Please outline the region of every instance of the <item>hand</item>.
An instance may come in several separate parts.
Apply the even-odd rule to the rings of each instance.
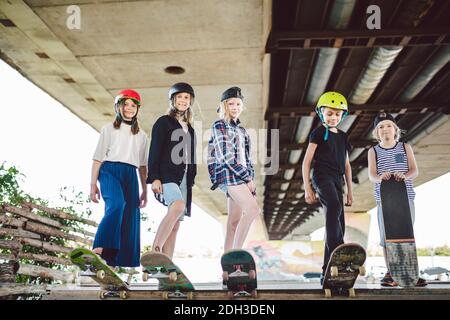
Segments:
[[[401,172],[395,172],[394,175],[395,180],[398,181],[404,181],[405,179],[405,174]]]
[[[144,208],[146,206],[147,202],[147,190],[143,190],[143,191],[140,197],[140,204],[139,208]]]
[[[154,180],[152,184],[152,191],[155,193],[162,193],[162,185],[160,180]]]
[[[317,202],[317,197],[316,199],[315,193],[311,186],[309,186],[305,188],[305,199],[306,203],[311,204],[313,204]]]
[[[99,201],[101,197],[100,192],[96,184],[95,185],[91,185],[90,195],[90,199],[95,203],[99,203]]]
[[[353,197],[352,192],[348,193],[347,193],[345,206],[351,206],[353,202]]]
[[[392,175],[392,173],[390,172],[385,172],[381,174],[380,177],[381,180],[385,180],[386,181],[390,179]]]

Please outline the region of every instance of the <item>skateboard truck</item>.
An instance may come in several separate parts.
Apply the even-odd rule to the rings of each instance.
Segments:
[[[163,299],[172,299],[170,298],[179,299],[183,299],[192,300],[193,298],[193,294],[192,290],[191,292],[184,293],[178,290],[174,290],[176,291],[167,291],[163,292]]]
[[[104,299],[108,297],[118,297],[121,299],[127,299],[128,296],[126,291],[124,290],[120,291],[108,290],[101,290],[100,292],[99,290],[98,296],[100,299]]]
[[[177,279],[177,275],[176,271],[172,271],[167,274],[167,272],[165,273],[161,271],[164,268],[160,267],[162,268],[156,267],[158,268],[154,268],[158,271],[155,273],[149,273],[148,271],[144,271],[143,276],[143,281],[146,282],[149,278],[156,279],[167,279],[167,277],[170,281],[175,282]]]
[[[242,271],[239,269],[234,272],[230,274],[229,275],[230,278],[235,277],[248,277],[249,275],[249,273]]]

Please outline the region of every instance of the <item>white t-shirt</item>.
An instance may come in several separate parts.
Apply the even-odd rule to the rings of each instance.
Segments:
[[[135,136],[131,131],[131,125],[122,122],[119,129],[115,129],[112,123],[106,125],[102,128],[99,140],[94,154],[93,159],[102,162],[106,161],[128,163],[138,168],[142,166],[147,166],[149,151],[149,140],[146,133],[141,129]]]

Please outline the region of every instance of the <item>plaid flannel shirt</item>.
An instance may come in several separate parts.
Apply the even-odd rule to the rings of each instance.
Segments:
[[[254,179],[254,169],[251,162],[250,153],[251,147],[250,138],[245,128],[241,126],[238,118],[237,122],[232,121],[229,123],[223,120],[216,121],[213,125],[211,138],[208,144],[208,157],[207,161],[209,174],[212,184],[213,182],[212,190],[216,189],[220,184],[231,185],[236,185],[249,182]],[[239,160],[245,158],[245,165]],[[243,142],[245,148],[239,146]],[[241,154],[242,149],[244,149],[244,155]]]

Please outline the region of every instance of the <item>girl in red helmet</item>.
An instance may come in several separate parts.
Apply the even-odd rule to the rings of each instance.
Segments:
[[[195,161],[195,132],[193,128],[193,116],[192,107],[195,96],[193,88],[188,83],[176,83],[169,90],[169,107],[166,115],[160,117],[155,123],[152,130],[152,136],[148,164],[149,171],[146,182],[152,185],[152,190],[158,200],[168,207],[168,212],[160,224],[155,237],[152,249],[157,252],[162,252],[172,258],[174,253],[177,234],[180,224],[184,217],[191,215],[192,189],[197,171]]]
[[[105,203],[105,214],[98,227],[93,246],[93,251],[98,254],[111,266],[136,267],[140,265],[140,208],[146,207],[147,199],[147,187],[145,181],[147,175],[148,141],[147,135],[139,127],[137,116],[141,103],[141,98],[135,90],[122,90],[115,100],[116,117],[114,122],[106,125],[102,128],[98,144],[93,157],[90,198],[96,204],[100,198],[100,191]],[[139,196],[139,181],[136,168],[139,172],[142,192]],[[97,179],[100,183],[100,190],[97,186]]]

